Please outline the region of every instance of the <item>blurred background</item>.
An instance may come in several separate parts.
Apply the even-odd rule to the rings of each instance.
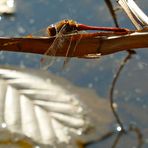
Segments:
[[[49,25],[57,22],[63,19],[72,19],[78,22],[90,25],[99,26],[114,26],[114,23],[106,5],[104,1],[94,0],[47,0],[14,0],[15,10],[14,14],[0,14],[0,36],[18,37],[37,32],[43,28],[45,28]],[[116,87],[115,94],[116,102],[118,105],[118,111],[123,122],[126,127],[129,123],[133,123],[137,125],[142,131],[147,142],[144,146],[144,148],[148,147],[148,120],[147,116],[148,108],[148,74],[148,55],[146,49],[136,49],[137,54],[130,60],[121,74]],[[65,70],[62,70],[63,58],[58,58],[56,62],[49,68],[49,72],[68,80],[74,85],[80,87],[84,89],[90,89],[96,93],[100,98],[109,103],[108,93],[110,88],[113,77],[117,70],[121,61],[127,53],[123,52],[112,55],[110,55],[97,59],[90,60],[73,58],[70,62]],[[35,69],[39,69],[41,55],[19,53],[7,52],[0,51],[0,64]],[[118,10],[117,15],[120,26],[126,28],[134,29],[134,27],[128,19],[124,12],[122,10]],[[119,146],[121,148],[125,146],[124,140],[129,140],[130,138],[132,142],[129,144],[129,148],[136,146],[136,137],[132,135],[124,137]],[[148,15],[148,9],[147,11],[148,4],[147,0],[135,1],[143,11]],[[106,141],[105,142],[96,144],[92,146],[94,148],[100,146],[107,146]],[[113,123],[108,124],[106,128],[113,128],[115,122],[111,122]],[[116,4],[115,9],[119,6],[112,0],[113,4]],[[98,107],[98,113],[99,111],[99,105]],[[128,144],[126,147],[128,148]]]

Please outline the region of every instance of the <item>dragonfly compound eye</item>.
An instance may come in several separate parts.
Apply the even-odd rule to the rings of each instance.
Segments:
[[[57,32],[56,33],[56,28],[54,27],[48,27],[47,29],[49,37],[50,36],[55,36]]]

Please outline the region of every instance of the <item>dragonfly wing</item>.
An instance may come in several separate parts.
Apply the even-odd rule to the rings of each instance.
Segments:
[[[64,40],[63,32],[64,32],[66,28],[65,25],[64,25],[59,32],[60,33],[57,33],[56,37],[52,44],[45,53],[43,57],[41,59],[40,65],[41,69],[47,70],[54,62],[56,58],[55,59],[56,51],[62,47]],[[51,56],[53,57],[48,57]]]
[[[44,70],[46,70],[54,63],[56,59],[55,54],[56,56],[56,51],[61,47],[57,44],[60,44],[60,37],[56,37],[56,38],[53,42],[51,46],[49,48],[45,53],[43,57],[41,58],[40,63],[40,68]]]
[[[65,69],[67,65],[70,60],[70,57],[67,56],[70,54],[71,49],[72,37],[70,39],[70,44],[69,42],[68,48],[66,54],[66,56],[64,57],[66,57],[64,61],[62,69]]]
[[[49,55],[44,55],[44,58],[41,58],[40,63],[40,69],[47,70],[54,62],[55,57],[49,57]]]
[[[28,34],[34,37],[42,37],[40,36],[48,37],[49,35],[48,36],[47,28],[42,28],[44,29],[40,29],[39,31],[31,33],[32,34]]]
[[[67,55],[71,54],[72,55],[75,51],[82,37],[81,33],[79,38],[75,43],[74,48],[70,48],[73,46],[71,46],[72,42],[72,37],[71,37],[69,45],[67,50],[66,57],[63,64],[63,69],[65,69],[71,58]]]

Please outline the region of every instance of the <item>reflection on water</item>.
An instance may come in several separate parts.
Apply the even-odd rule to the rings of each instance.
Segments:
[[[28,141],[26,137],[30,138],[31,143],[36,143],[42,145],[57,145],[61,148],[61,144],[65,143],[68,144],[73,141],[75,142],[75,137],[78,139],[82,137],[82,135],[85,140],[88,137],[96,137],[103,134],[109,130],[109,125],[112,121],[112,117],[109,106],[108,102],[100,97],[97,96],[95,92],[89,89],[82,89],[82,88],[73,86],[71,83],[61,78],[49,73],[42,71],[35,71],[28,69],[21,69],[12,67],[4,67],[0,66],[0,88],[1,92],[0,97],[0,133],[5,133],[0,136],[0,144],[8,144],[4,141],[10,141],[7,143],[11,143],[11,136],[13,141],[22,141],[24,138]],[[12,135],[10,134],[12,131]]]
[[[0,35],[3,36],[14,36],[25,35],[30,33],[35,32],[47,26],[64,18],[74,19],[79,22],[84,23],[91,25],[109,26],[113,26],[113,22],[107,9],[103,1],[81,0],[80,1],[76,0],[75,1],[59,0],[52,1],[40,0],[36,1],[30,0],[22,1],[24,0],[16,0],[17,4],[17,11],[15,15],[7,17],[1,16]],[[147,126],[148,123],[146,115],[148,111],[148,100],[147,102],[148,82],[147,84],[148,77],[147,73],[148,67],[147,62],[148,64],[146,49],[140,50],[136,53],[139,55],[133,57],[125,68],[121,76],[116,88],[115,95],[118,106],[118,109],[122,119],[126,125],[131,122],[135,123],[141,128],[143,132],[145,137],[148,137],[148,133]],[[119,54],[104,57],[100,59],[94,60],[86,60],[74,59],[69,63],[68,67],[64,72],[60,68],[63,62],[61,58],[56,64],[52,66],[50,70],[58,75],[63,77],[69,80],[76,85],[87,88],[91,89],[104,98],[108,98],[108,91],[112,81],[113,76],[116,71],[121,60],[125,55],[127,53],[117,53]],[[16,65],[18,66],[25,67],[38,68],[40,56],[24,54],[9,53],[0,54],[0,64]],[[120,16],[118,18],[121,25],[125,27],[130,27],[132,26],[124,14],[119,12]],[[148,5],[147,0],[137,1],[140,5],[140,7],[146,10]],[[112,141],[107,142],[103,142],[102,144],[105,148],[106,145]],[[92,96],[87,100],[94,105],[96,104],[91,101]],[[95,117],[99,119],[100,111],[97,116]],[[123,144],[121,147],[125,146],[124,145],[124,139],[121,143]],[[106,99],[102,106],[106,104]],[[102,116],[101,121],[105,120]],[[106,128],[102,128],[104,132]],[[124,138],[128,142],[128,138]],[[97,106],[95,106],[95,107],[97,111]],[[101,109],[98,107],[98,111]],[[97,147],[96,145],[93,147]]]

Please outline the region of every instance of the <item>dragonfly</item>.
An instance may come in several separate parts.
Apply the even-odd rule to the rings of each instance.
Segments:
[[[77,23],[76,21],[72,20],[65,19],[60,21],[55,24],[53,24],[47,27],[46,32],[49,37],[55,37],[55,38],[52,44],[46,51],[40,61],[41,66],[40,66],[41,68],[46,70],[53,64],[55,60],[55,56],[57,52],[57,51],[61,49],[63,44],[66,40],[66,35],[71,34],[80,34],[79,39],[76,41],[74,47],[73,45],[73,50],[71,47],[72,40],[72,36],[71,36],[68,47],[67,46],[67,51],[65,55],[66,58],[65,58],[63,66],[64,68],[67,63],[68,63],[70,59],[68,55],[71,54],[73,54],[76,49],[76,48],[80,41],[83,37],[83,33],[82,35],[81,33],[88,30],[103,31],[110,31],[114,33],[128,33],[129,31],[129,30],[125,28],[111,27],[90,26],[88,25]],[[50,58],[48,57],[51,56]]]

